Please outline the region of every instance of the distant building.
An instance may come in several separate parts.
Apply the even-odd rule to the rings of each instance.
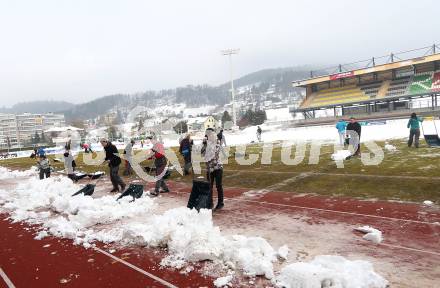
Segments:
[[[23,147],[30,144],[31,139],[36,133],[41,137],[42,132],[49,129],[49,128],[65,126],[65,120],[64,115],[60,114],[46,113],[48,114],[32,114],[28,113],[20,114],[0,114],[0,149],[7,149],[9,144],[9,148],[14,148]]]
[[[208,129],[209,128],[211,128],[215,130],[220,126],[218,121],[212,116],[207,116],[209,117],[201,117],[189,118],[187,122],[189,132],[190,131],[204,131]]]
[[[216,130],[219,126],[218,122],[213,116],[209,116],[205,119],[204,124],[204,129],[207,130],[209,128]]]

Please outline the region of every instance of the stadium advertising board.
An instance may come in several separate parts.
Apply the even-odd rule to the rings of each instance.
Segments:
[[[353,77],[354,75],[354,71],[349,71],[351,72],[346,72],[330,75],[330,80],[335,80],[343,78]]]
[[[396,78],[400,78],[414,75],[414,69],[412,67],[408,67],[410,68],[407,68],[396,70]]]

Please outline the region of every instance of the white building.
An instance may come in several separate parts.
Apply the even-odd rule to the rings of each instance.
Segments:
[[[51,128],[65,126],[65,120],[64,115],[60,114],[47,113],[45,114],[33,114],[29,113],[19,114],[0,114],[0,149],[7,149],[9,141],[9,148],[15,148],[27,146],[32,138],[36,133],[41,137],[42,132]]]

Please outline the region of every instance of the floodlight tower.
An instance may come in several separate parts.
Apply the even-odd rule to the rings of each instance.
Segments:
[[[221,52],[223,56],[229,56],[230,72],[231,89],[232,103],[232,116],[234,128],[237,124],[235,106],[235,93],[233,81],[233,76],[232,59],[232,55],[237,54],[239,53],[239,49],[225,49],[227,50],[222,50]]]

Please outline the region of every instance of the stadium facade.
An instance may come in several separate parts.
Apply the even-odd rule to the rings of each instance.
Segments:
[[[311,72],[311,78],[293,82],[292,86],[305,88],[306,96],[300,106],[290,111],[303,114],[305,119],[315,119],[323,115],[327,117],[346,117],[350,115],[361,115],[370,116],[408,113],[409,110],[432,111],[439,111],[438,98],[440,94],[440,45],[430,46],[380,57],[374,57],[370,59]]]
[[[55,114],[51,113],[41,114],[33,114],[29,113],[19,114],[0,114],[0,149],[15,148],[20,148],[28,145],[31,139],[36,133],[41,136],[42,132],[53,127],[60,127],[65,126],[65,119],[63,114]]]

